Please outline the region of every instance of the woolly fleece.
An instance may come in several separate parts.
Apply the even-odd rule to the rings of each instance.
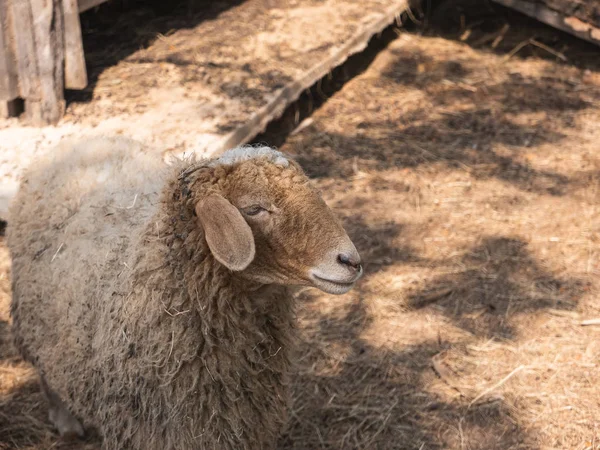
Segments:
[[[201,168],[235,164],[262,156],[261,164],[281,177],[288,187],[307,185],[307,180],[297,165],[271,149],[236,149],[217,160],[194,163],[185,160],[169,168],[136,142],[121,138],[97,138],[82,142],[65,142],[26,172],[11,210],[7,239],[13,259],[13,315],[15,343],[25,358],[36,366],[52,388],[87,429],[96,427],[103,436],[103,449],[185,450],[190,449],[272,449],[286,418],[290,359],[296,339],[292,298],[285,286],[253,284],[238,277],[212,258],[193,214],[193,205],[206,190],[211,191],[226,183],[227,169],[218,167],[207,175]],[[318,222],[324,241],[335,239],[341,228],[337,223],[328,227]]]

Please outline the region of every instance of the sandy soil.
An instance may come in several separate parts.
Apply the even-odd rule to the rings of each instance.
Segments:
[[[581,326],[583,320],[600,318],[599,294],[600,190],[600,51],[527,20],[506,16],[511,25],[501,41],[488,37],[503,27],[505,18],[461,30],[456,39],[402,32],[365,72],[345,85],[284,142],[281,149],[295,155],[344,221],[366,262],[366,277],[353,292],[339,298],[310,290],[301,294],[299,316],[303,342],[294,384],[294,403],[290,424],[280,443],[280,449],[532,449],[598,449],[600,326]],[[0,248],[0,406],[0,448],[43,449],[83,448],[57,439],[45,420],[46,410],[30,368],[18,359],[8,341],[8,261],[5,249]],[[281,137],[274,133],[260,138],[275,142]],[[529,41],[533,37],[553,53]],[[100,448],[93,439],[85,448]]]

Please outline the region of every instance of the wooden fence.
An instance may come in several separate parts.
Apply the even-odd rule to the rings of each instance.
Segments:
[[[55,123],[63,116],[65,107],[64,89],[83,89],[87,84],[87,77],[79,17],[81,12],[98,5],[107,0],[0,0],[0,118],[17,114],[19,106],[17,99],[23,99],[25,112],[32,124],[46,124]]]

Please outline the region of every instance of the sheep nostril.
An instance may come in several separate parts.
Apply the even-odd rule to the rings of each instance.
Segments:
[[[340,264],[347,266],[357,271],[361,271],[362,269],[361,263],[359,259],[356,259],[349,255],[345,254],[339,254],[337,259]]]

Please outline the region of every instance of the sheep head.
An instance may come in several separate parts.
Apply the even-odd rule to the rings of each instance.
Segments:
[[[238,148],[225,153],[221,158],[206,162],[195,168],[196,179],[193,184],[195,212],[209,248],[216,260],[245,279],[265,284],[302,285],[314,286],[328,293],[341,294],[351,289],[362,273],[360,256],[341,224],[310,183],[300,166],[280,153],[267,147],[257,148]]]

